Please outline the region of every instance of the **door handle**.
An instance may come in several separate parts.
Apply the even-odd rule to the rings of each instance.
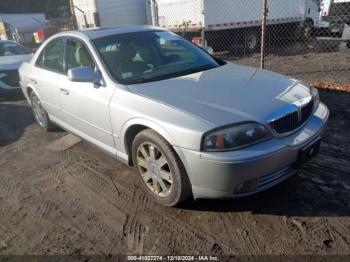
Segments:
[[[68,90],[64,88],[60,88],[59,90],[61,90],[59,91],[65,95],[69,95],[69,90]]]
[[[36,85],[37,83],[38,82],[34,79],[29,79],[29,82]]]

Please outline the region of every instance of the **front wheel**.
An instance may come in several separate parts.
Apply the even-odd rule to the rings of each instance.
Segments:
[[[55,129],[56,127],[49,119],[48,115],[44,108],[43,107],[41,102],[34,92],[31,92],[30,96],[32,112],[35,119],[39,126],[46,130],[47,131],[51,131]]]
[[[185,168],[173,149],[166,140],[152,130],[148,129],[139,133],[135,138],[133,142],[132,149],[133,163],[136,168],[142,185],[145,190],[152,198],[156,202],[165,206],[173,206],[177,205],[186,199],[191,195],[191,187]]]

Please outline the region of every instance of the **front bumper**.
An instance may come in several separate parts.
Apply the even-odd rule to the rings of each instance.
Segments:
[[[265,142],[239,150],[228,152],[209,153],[194,151],[177,147],[175,149],[182,160],[185,166],[191,182],[194,198],[229,198],[240,197],[253,194],[267,189],[281,182],[298,171],[292,167],[297,160],[298,154],[301,148],[322,137],[329,116],[329,112],[326,106],[321,102],[318,108],[303,127],[295,133],[286,137],[280,138],[275,138]],[[256,186],[254,190],[247,193],[234,194],[237,187],[248,181],[256,181]]]

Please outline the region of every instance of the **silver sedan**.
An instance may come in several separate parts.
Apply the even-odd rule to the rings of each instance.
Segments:
[[[134,166],[145,191],[157,202],[163,205],[173,206],[192,196],[196,198],[232,198],[250,195],[274,186],[297,172],[306,161],[317,154],[329,113],[327,107],[320,102],[317,90],[300,81],[271,72],[218,60],[203,50],[173,33],[155,27],[124,27],[116,28],[88,30],[83,32],[66,32],[55,35],[43,44],[29,63],[24,63],[20,69],[21,88],[33,110],[34,116],[39,125],[48,131],[59,126],[90,142],[114,157]]]

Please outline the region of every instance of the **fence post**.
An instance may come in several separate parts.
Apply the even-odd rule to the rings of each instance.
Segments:
[[[265,46],[267,30],[266,31],[266,26],[268,11],[268,5],[267,7],[268,2],[267,1],[269,0],[262,0],[263,2],[263,16],[262,20],[261,37],[261,61],[260,65],[261,69],[264,69],[265,65]]]

